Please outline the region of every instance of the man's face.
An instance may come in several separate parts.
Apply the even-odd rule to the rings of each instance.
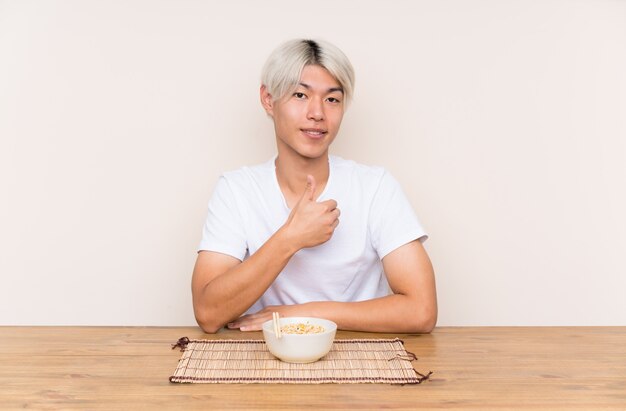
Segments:
[[[264,96],[262,87],[261,96],[264,107],[274,121],[279,155],[291,153],[301,157],[312,159],[327,155],[329,147],[338,132],[344,112],[344,97],[342,89],[338,82],[325,68],[314,65],[304,66],[297,89],[291,94],[278,101],[272,101],[268,94]]]

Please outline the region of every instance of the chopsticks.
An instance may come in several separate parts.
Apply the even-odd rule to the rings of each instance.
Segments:
[[[277,338],[280,339],[282,336],[281,328],[280,326],[279,313],[277,312],[273,312],[272,314],[274,331]]]

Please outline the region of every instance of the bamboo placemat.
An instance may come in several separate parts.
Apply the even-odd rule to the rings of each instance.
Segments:
[[[280,361],[269,352],[264,340],[190,340],[183,336],[172,348],[179,347],[184,351],[176,369],[169,381],[176,383],[279,383],[302,384],[345,383],[367,383],[418,384],[428,378],[432,372],[425,375],[419,373],[412,367],[411,362],[417,359],[415,355],[406,351],[401,339],[345,339],[335,340],[329,353],[319,361],[307,364],[293,364]]]

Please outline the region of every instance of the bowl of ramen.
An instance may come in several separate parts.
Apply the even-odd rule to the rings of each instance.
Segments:
[[[274,325],[272,320],[265,322],[262,327],[263,335],[267,346],[269,350],[274,356],[283,361],[291,363],[309,363],[317,361],[326,355],[331,349],[337,329],[337,325],[332,321],[318,318],[308,317],[281,317],[279,320],[281,336],[278,338],[274,329]]]

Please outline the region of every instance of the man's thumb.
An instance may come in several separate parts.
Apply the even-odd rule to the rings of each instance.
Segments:
[[[311,175],[307,175],[307,181],[306,188],[304,194],[304,198],[306,198],[310,200],[314,200],[314,196],[315,192],[316,184],[314,177]]]

